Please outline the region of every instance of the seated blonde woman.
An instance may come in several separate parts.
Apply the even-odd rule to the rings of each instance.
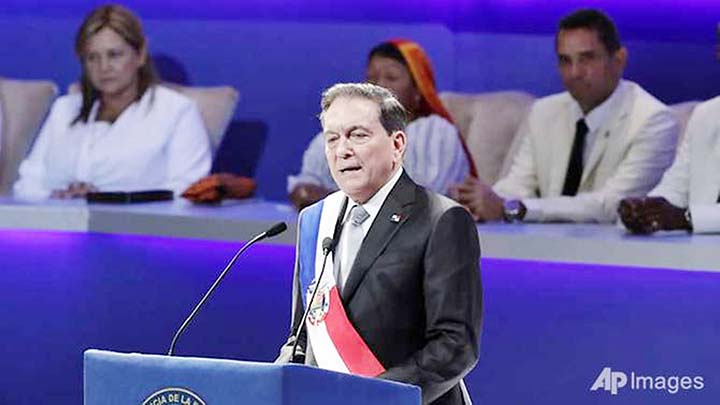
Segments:
[[[61,97],[55,102],[30,154],[20,166],[19,180],[14,184],[14,195],[22,199],[81,198],[91,191],[135,191],[153,189],[169,189],[178,194],[210,170],[211,156],[208,136],[198,109],[190,99],[170,89],[160,86],[147,50],[147,44],[139,18],[120,5],[106,5],[95,9],[84,21],[77,34],[75,48],[82,66],[81,93]]]
[[[438,193],[447,194],[451,185],[469,175],[476,175],[475,166],[458,131],[436,93],[434,77],[429,58],[418,44],[408,40],[399,39],[380,43],[369,52],[366,74],[367,81],[390,89],[411,115],[405,131],[408,136],[408,144],[403,163],[403,167],[415,182]],[[291,202],[300,209],[321,199],[337,188],[330,174],[324,151],[324,137],[319,133],[311,142],[304,154],[301,172],[288,178],[288,190]]]

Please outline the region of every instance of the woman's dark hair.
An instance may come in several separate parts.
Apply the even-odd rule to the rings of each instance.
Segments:
[[[395,60],[400,63],[406,67],[409,66],[407,62],[400,51],[394,43],[388,42],[383,42],[372,48],[369,53],[367,61],[369,65],[369,63],[372,58],[377,56],[379,57],[383,57]]]

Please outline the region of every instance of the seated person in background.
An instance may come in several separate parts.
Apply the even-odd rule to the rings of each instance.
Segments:
[[[469,175],[476,175],[474,164],[452,119],[437,96],[433,72],[428,58],[418,44],[407,40],[393,40],[376,45],[369,53],[366,75],[367,81],[392,90],[410,114],[410,122],[406,128],[408,143],[403,165],[410,177],[419,184],[435,192],[446,194],[450,186]],[[325,156],[324,138],[321,132],[313,139],[304,154],[301,174],[288,177],[288,190],[291,202],[299,209],[318,201],[338,188],[331,176]]]
[[[689,122],[685,137],[672,166],[665,173],[660,183],[649,194],[647,198],[627,198],[620,203],[619,214],[622,221],[628,230],[635,233],[647,234],[662,230],[685,230],[697,233],[705,233],[720,232],[720,138],[720,96],[696,106]]]
[[[598,10],[579,10],[567,16],[560,22],[555,44],[560,74],[566,92],[542,98],[533,105],[524,126],[526,133],[519,133],[522,143],[508,174],[491,187],[474,178],[468,178],[464,183],[453,188],[451,196],[466,206],[476,220],[537,221],[611,222],[616,219],[618,202],[624,197],[643,195],[657,184],[663,172],[672,162],[677,139],[678,125],[670,110],[638,85],[621,79],[626,64],[627,52],[621,45],[615,26],[608,16]]]
[[[141,23],[128,9],[118,5],[107,5],[96,9],[85,19],[77,34],[75,46],[82,66],[81,93],[60,97],[54,104],[29,155],[20,166],[19,180],[14,184],[14,194],[20,198],[31,199],[84,197],[89,191],[133,191],[149,189],[171,189],[177,194],[209,171],[211,160],[209,139],[200,114],[193,101],[175,91],[159,86],[147,49]]]

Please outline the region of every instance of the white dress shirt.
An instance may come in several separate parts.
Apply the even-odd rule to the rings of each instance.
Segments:
[[[462,182],[469,173],[469,164],[458,134],[456,127],[437,114],[418,118],[408,124],[405,130],[408,140],[403,165],[410,178],[418,184],[438,193],[447,194],[449,187],[454,184]],[[321,133],[314,137],[304,154],[301,172],[297,175],[288,176],[288,194],[299,184],[312,184],[320,186],[335,192],[338,188],[332,178],[325,155],[325,141]]]
[[[73,94],[61,97],[54,103],[49,115],[29,155],[22,163],[19,170],[19,179],[14,185],[14,195],[22,199],[45,199],[55,190],[66,189],[71,182],[87,182],[102,191],[133,191],[153,189],[169,189],[179,194],[192,183],[208,173],[211,163],[211,155],[208,136],[198,109],[192,100],[164,86],[154,86],[147,90],[140,100],[129,105],[113,123],[97,121],[96,117],[99,107],[99,101],[94,104],[87,122],[72,123],[80,110],[82,99],[81,94]]]
[[[693,233],[715,233],[720,232],[720,206],[717,202],[720,191],[720,97],[716,97],[697,106],[690,117],[683,143],[679,149],[674,163],[665,173],[660,183],[648,195],[653,196],[660,196],[665,198],[673,205],[684,208],[689,208],[692,219]]]

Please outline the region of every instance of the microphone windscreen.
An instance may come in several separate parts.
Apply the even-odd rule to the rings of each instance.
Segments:
[[[322,246],[323,252],[330,252],[334,250],[334,243],[332,238],[328,237],[325,237],[322,242]]]
[[[283,232],[287,229],[287,225],[283,222],[281,222],[274,225],[269,229],[266,232],[266,237],[272,237]]]

